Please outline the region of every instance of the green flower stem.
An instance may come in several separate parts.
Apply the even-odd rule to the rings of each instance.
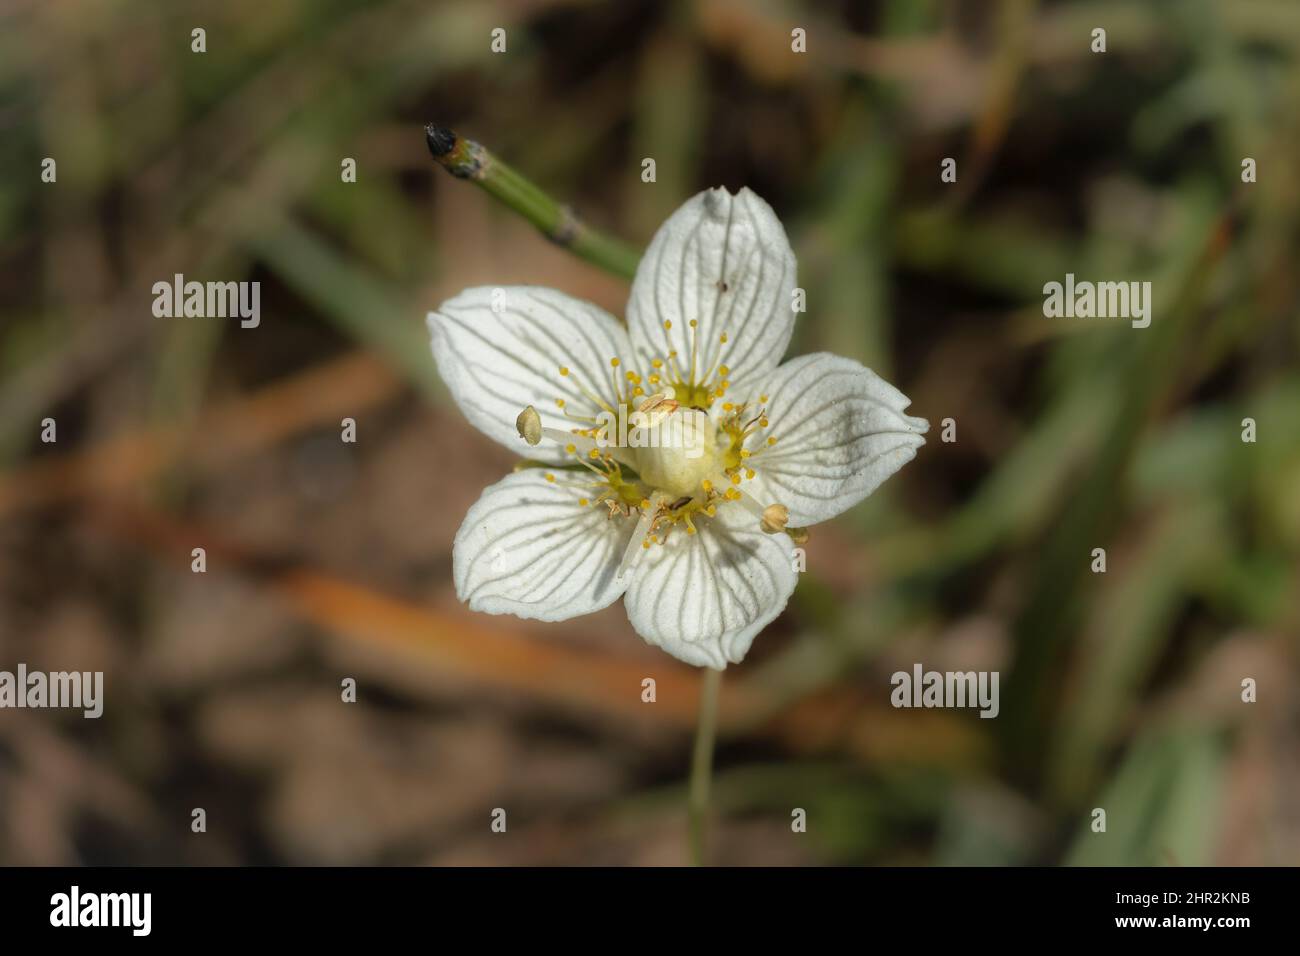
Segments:
[[[559,203],[475,141],[460,136],[445,127],[429,124],[425,129],[427,143],[433,158],[454,176],[474,182],[495,198],[525,218],[554,243],[613,274],[629,280],[633,278],[641,255],[638,250],[583,223],[569,207]]]
[[[716,733],[719,690],[723,672],[705,667],[689,783],[688,804],[690,832],[691,865],[699,866],[705,864],[707,848],[707,822],[709,807],[713,756]]]

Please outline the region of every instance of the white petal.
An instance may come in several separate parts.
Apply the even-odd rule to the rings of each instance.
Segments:
[[[559,411],[555,399],[565,399],[567,412],[594,417],[601,408],[581,391],[581,387],[614,406],[610,359],[620,357],[625,363],[632,354],[626,332],[612,316],[595,306],[545,287],[511,286],[469,288],[427,315],[433,353],[440,374],[460,408],[472,424],[513,451],[541,460],[558,461],[564,456],[561,447],[549,442],[530,448],[516,432],[516,416],[531,403],[540,413],[543,426],[567,431],[576,425]],[[494,293],[499,297],[499,310],[493,311]],[[560,376],[561,366],[570,369],[569,376]]]
[[[583,479],[567,472],[555,473],[556,483],[548,482],[542,469],[527,469],[510,475],[488,488],[470,509],[455,538],[453,548],[453,573],[457,594],[472,610],[549,621],[563,620],[604,608],[619,598],[625,583],[616,578],[619,563],[635,523],[609,519],[604,509],[577,503],[592,492],[574,486]]]
[[[655,544],[641,554],[632,574],[625,601],[632,627],[649,643],[690,664],[718,669],[742,660],[755,636],[783,610],[796,582],[791,539],[785,534],[768,535],[759,530],[757,519],[735,503],[719,506],[717,518],[698,521],[699,533],[689,536],[678,526],[663,545]]]
[[[647,368],[652,358],[666,359],[671,349],[688,376],[693,345],[689,320],[698,320],[696,378],[700,382],[718,363],[729,367],[729,380],[737,388],[777,366],[793,332],[792,292],[795,286],[796,261],[783,227],[769,205],[746,187],[733,197],[724,187],[696,194],[660,227],[637,269],[628,308],[628,326],[641,368]],[[729,341],[721,346],[718,337],[725,332]],[[672,322],[672,330],[664,330],[665,320]]]
[[[863,499],[915,455],[929,426],[927,420],[903,414],[911,400],[876,374],[853,360],[823,352],[798,357],[778,368],[766,385],[769,427],[758,432],[748,443],[758,449],[748,461],[759,475],[768,494],[790,510],[790,526],[799,527],[830,519]],[[764,444],[769,436],[778,439],[771,448]]]

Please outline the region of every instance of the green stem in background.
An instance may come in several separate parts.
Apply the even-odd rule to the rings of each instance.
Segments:
[[[528,220],[551,241],[613,274],[629,280],[633,278],[641,255],[636,249],[583,223],[569,207],[558,202],[476,142],[460,136],[445,127],[430,124],[425,127],[427,145],[434,159],[455,177],[471,180],[495,198]]]
[[[709,806],[713,756],[716,733],[718,701],[722,671],[706,668],[704,673],[691,768],[688,796],[688,805],[690,829],[690,844],[692,865],[699,866],[705,864],[707,820]]]

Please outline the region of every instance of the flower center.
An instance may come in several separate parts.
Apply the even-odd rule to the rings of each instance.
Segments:
[[[803,529],[787,528],[788,510],[779,503],[762,503],[743,487],[756,477],[746,444],[756,432],[767,431],[766,395],[760,396],[757,411],[749,404],[722,403],[720,416],[709,412],[727,394],[729,369],[719,361],[728,337],[723,333],[707,358],[695,336],[696,322],[692,320],[690,364],[670,350],[666,361],[653,359],[647,376],[625,368],[617,355],[609,360],[609,377],[603,385],[581,381],[569,366],[558,367],[560,379],[600,409],[596,415],[577,415],[562,397],[555,400],[556,408],[575,425],[567,431],[542,426],[539,413],[530,405],[517,417],[517,430],[531,446],[546,438],[559,444],[575,461],[563,477],[547,472],[546,479],[579,491],[578,505],[607,509],[609,519],[624,518],[637,521],[619,572],[620,576],[630,568],[640,551],[665,542],[674,528],[681,527],[687,535],[697,534],[696,519],[714,517],[719,506],[735,501],[753,514],[761,529],[769,533],[786,532],[798,541]],[[755,437],[754,444],[773,445],[776,437]],[[601,392],[614,396],[614,405],[601,396]]]
[[[706,413],[697,409],[679,407],[649,426],[639,429],[632,439],[650,439],[650,444],[630,448],[633,466],[648,486],[676,498],[693,495],[700,491],[701,482],[717,474],[720,466],[717,444],[717,429]]]

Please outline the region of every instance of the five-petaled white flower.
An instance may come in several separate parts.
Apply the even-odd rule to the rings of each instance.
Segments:
[[[468,420],[490,437],[544,464],[518,470],[488,488],[470,509],[454,541],[453,560],[456,593],[475,610],[557,622],[604,608],[623,595],[633,628],[646,640],[689,664],[718,668],[741,661],[757,633],[783,610],[796,582],[794,549],[806,526],[832,518],[864,498],[917,453],[929,423],[903,413],[910,400],[870,370],[847,358],[819,352],[779,364],[794,327],[795,258],[783,228],[770,207],[752,191],[715,189],[695,195],[660,228],[636,271],[624,327],[600,308],[543,287],[471,288],[427,316],[438,371]],[[614,422],[620,409],[640,414],[620,447]],[[675,424],[687,441],[649,441],[650,431]]]

